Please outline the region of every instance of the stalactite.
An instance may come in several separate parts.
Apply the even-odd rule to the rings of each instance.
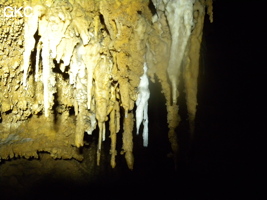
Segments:
[[[116,111],[117,110],[113,109],[110,114],[109,128],[110,132],[111,146],[110,150],[111,158],[110,165],[111,163],[111,165],[113,169],[116,165],[116,163],[115,158],[117,154],[116,147],[117,134],[116,131]]]
[[[109,63],[106,56],[102,56],[102,57],[98,66],[96,67],[95,72],[95,89],[96,109],[96,118],[98,122],[99,131],[98,152],[97,161],[98,165],[100,162],[101,146],[102,140],[105,140],[105,136],[106,132],[105,131],[105,121],[106,121],[110,97],[109,88],[110,90],[110,79],[109,81],[110,75],[110,71],[112,67],[112,63]]]
[[[82,44],[79,44],[76,48],[73,56],[71,66],[72,66],[77,69],[78,73],[74,75],[75,94],[74,92],[75,99],[78,105],[77,123],[76,126],[75,145],[78,147],[83,146],[83,141],[84,133],[87,127],[86,124],[86,119],[84,118],[88,118],[87,112],[88,113],[86,104],[87,102],[87,82],[86,75],[87,75],[86,71],[86,67],[82,59],[82,55],[84,50]]]
[[[38,28],[38,19],[44,12],[44,7],[39,5],[36,5],[33,9],[32,17],[30,17],[26,18],[25,22],[24,37],[24,44],[25,44],[23,56],[23,62],[24,60],[23,67],[23,84],[25,88],[27,85],[28,70],[30,63],[30,57],[35,45],[35,41],[36,43],[34,36]]]
[[[186,47],[190,36],[193,23],[193,6],[194,0],[179,0],[175,1],[169,1],[166,6],[165,11],[170,29],[172,37],[169,65],[167,70],[169,78],[171,82],[172,90],[172,100],[173,104],[177,104],[177,99],[179,95],[178,90],[179,79],[181,71],[182,60],[183,60]]]
[[[136,107],[137,105],[136,112],[136,124],[137,134],[139,134],[139,129],[142,121],[143,123],[143,144],[145,147],[148,146],[148,100],[150,96],[149,85],[149,81],[147,75],[147,65],[148,64],[144,63],[144,73],[140,78],[140,82],[138,87],[138,91],[139,93],[136,102]]]
[[[35,80],[36,82],[39,81],[40,75],[39,71],[40,57],[41,47],[42,49],[41,44],[40,42],[37,43],[36,52],[37,50],[36,56],[35,71],[36,75],[35,73]],[[27,69],[25,69],[24,74],[26,70]]]
[[[49,115],[49,108],[50,110],[53,105],[54,101],[54,95],[53,97],[54,92],[55,80],[54,76],[52,72],[53,64],[53,62],[50,56],[49,51],[48,41],[43,40],[42,57],[43,72],[42,79],[44,90],[44,112],[46,117],[50,116]]]
[[[204,21],[204,7],[201,3],[197,1],[194,5],[194,13],[195,27],[193,31],[192,30],[192,35],[189,41],[189,45],[192,46],[191,48],[186,50],[186,59],[184,59],[184,63],[185,63],[183,71],[183,76],[184,80],[186,97],[188,114],[190,127],[191,136],[193,136],[194,130],[194,124],[196,112],[197,102],[197,80],[199,69],[199,64],[200,50],[202,38],[202,33]]]
[[[126,154],[125,155],[126,162],[128,166],[128,168],[132,170],[133,168],[134,163],[133,148],[133,137],[132,133],[134,124],[133,122],[134,116],[133,118],[133,113],[129,113],[127,118],[124,118],[124,122],[123,129],[124,127],[123,138],[123,145],[122,149],[123,149],[122,153]]]
[[[112,96],[115,97],[110,99],[116,100],[115,101],[113,103],[112,110],[110,114],[109,128],[110,130],[111,148],[110,149],[111,159],[110,163],[113,169],[116,165],[116,160],[115,160],[117,153],[116,146],[117,138],[117,134],[119,131],[120,130],[119,123],[117,123],[117,120],[120,119],[120,108],[118,102],[117,103],[116,98],[115,93],[115,89],[114,87],[114,92]]]
[[[181,72],[183,71],[183,76],[185,80],[185,88],[190,126],[191,136],[194,130],[194,123],[197,101],[196,99],[199,55],[200,50],[198,47],[199,42],[194,43],[190,41],[199,41],[199,38],[203,35],[192,34],[191,30],[194,34],[200,26],[201,32],[204,21],[200,21],[199,16],[203,16],[205,4],[208,4],[208,11],[212,22],[212,1],[208,0],[206,2],[202,1],[192,0],[188,1],[184,0],[170,1],[166,1],[152,0],[158,12],[157,17],[153,18],[153,23],[155,24],[155,28],[162,30],[162,27],[166,27],[164,16],[165,15],[169,26],[172,40],[170,46],[170,56],[167,69],[168,73],[168,77],[171,83],[172,91],[172,102],[170,102],[168,98],[169,94],[169,89],[167,84],[166,86],[166,76],[164,76],[164,72],[155,72],[161,81],[162,86],[167,102],[167,106],[168,116],[167,116],[169,131],[168,135],[174,154],[174,160],[177,160],[177,156],[179,151],[178,144],[177,135],[175,130],[179,124],[180,118],[178,114],[179,108],[176,104],[179,95],[178,90],[178,85]],[[192,59],[194,64],[188,65],[182,70],[182,68],[188,59]],[[194,10],[192,10],[198,6],[200,6],[197,11],[200,15],[195,17],[193,21]],[[191,56],[187,54],[188,50],[192,51]],[[148,57],[152,57],[151,52]],[[197,21],[198,25],[194,25]]]
[[[87,46],[86,47],[85,53],[83,57],[84,60],[87,68],[87,106],[90,111],[91,108],[92,90],[93,78],[93,73],[96,66],[100,59],[100,53],[99,55],[100,48],[99,44],[95,42],[94,43]]]
[[[213,0],[207,0],[205,1],[207,8],[207,14],[209,15],[209,19],[212,24],[213,20]],[[203,3],[201,4],[204,4],[203,0],[199,2]]]

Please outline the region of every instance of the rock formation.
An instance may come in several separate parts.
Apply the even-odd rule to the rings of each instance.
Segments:
[[[45,1],[41,0],[15,1],[1,1],[0,38],[0,160],[5,160],[17,157],[32,158],[38,158],[40,152],[49,152],[53,158],[83,160],[83,155],[76,150],[84,145],[84,134],[91,134],[98,129],[97,163],[101,166],[101,145],[103,140],[111,139],[111,166],[115,168],[117,151],[121,151],[125,156],[128,167],[133,170],[134,165],[133,138],[136,132],[143,132],[144,146],[149,145],[148,132],[148,116],[147,111],[149,94],[148,77],[152,82],[159,81],[166,100],[166,106],[168,114],[167,119],[169,130],[168,137],[175,156],[178,152],[177,134],[175,130],[179,124],[180,119],[178,114],[179,106],[177,102],[179,81],[183,77],[191,132],[194,133],[194,122],[197,105],[197,83],[202,32],[206,10],[212,22],[212,0],[140,0],[136,1],[124,0],[107,1],[103,0],[65,0],[59,1],[55,0]],[[20,15],[11,9],[22,7]],[[122,140],[122,148],[116,145],[116,140]],[[123,138],[116,137],[119,131],[123,132]],[[6,6],[13,17],[7,15]]]

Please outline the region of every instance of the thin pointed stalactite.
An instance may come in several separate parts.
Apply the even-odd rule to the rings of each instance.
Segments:
[[[111,157],[110,164],[112,167],[113,169],[116,165],[116,161],[115,159],[117,154],[116,147],[117,138],[116,127],[116,121],[115,123],[116,117],[116,111],[117,110],[113,109],[110,114],[110,119],[109,123],[110,135],[111,144],[110,151]]]
[[[134,163],[133,148],[133,135],[132,131],[133,131],[134,122],[133,121],[134,117],[133,113],[128,113],[128,117],[126,118],[124,118],[124,122],[123,129],[124,129],[123,136],[123,145],[122,149],[123,149],[122,153],[124,153],[127,165],[129,169],[133,170]]]
[[[193,136],[195,128],[195,118],[197,107],[197,93],[198,79],[197,79],[199,72],[199,67],[200,51],[202,39],[203,26],[204,20],[204,13],[205,15],[204,8],[199,1],[194,4],[194,16],[195,26],[193,31],[192,32],[192,36],[188,42],[191,47],[192,45],[190,44],[194,44],[194,48],[187,49],[185,53],[184,65],[183,74],[185,89],[186,100],[188,113],[189,122],[191,138],[193,139]]]
[[[120,108],[117,97],[117,85],[119,84],[116,84],[111,87],[111,99],[110,97],[111,102],[109,110],[110,114],[109,125],[110,136],[111,144],[110,151],[111,157],[110,164],[113,169],[116,165],[116,160],[117,152],[116,148],[117,140],[117,133],[119,132],[120,128]]]

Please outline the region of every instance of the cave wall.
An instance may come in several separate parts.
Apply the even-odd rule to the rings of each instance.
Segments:
[[[167,120],[169,131],[168,136],[175,158],[178,153],[178,143],[176,129],[179,124],[180,118],[178,114],[179,108],[177,102],[179,81],[183,77],[191,133],[194,133],[194,121],[197,105],[197,82],[199,62],[199,54],[202,37],[202,31],[206,9],[212,22],[212,0],[185,0],[171,1],[149,0],[132,1],[128,0],[104,1],[97,0],[85,1],[80,0],[58,1],[6,1],[0,5],[1,16],[6,6],[17,7],[25,7],[30,6],[32,10],[30,17],[22,16],[6,17],[0,17],[0,89],[0,160],[4,160],[21,157],[28,158],[38,158],[40,152],[48,152],[55,159],[70,159],[83,160],[83,156],[78,149],[84,145],[84,134],[91,134],[96,131],[98,136],[97,155],[97,164],[101,163],[101,147],[103,139],[110,140],[111,167],[115,167],[117,152],[124,154],[128,167],[132,170],[134,165],[133,144],[133,139],[142,122],[139,135],[143,132],[144,144],[149,146],[147,125],[149,121],[147,114],[148,100],[149,96],[148,79],[153,82],[159,81],[166,100]],[[117,138],[118,131],[122,131],[122,138]],[[118,140],[122,140],[122,146],[115,145]]]

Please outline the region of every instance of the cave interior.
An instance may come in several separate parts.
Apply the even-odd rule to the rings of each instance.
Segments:
[[[235,197],[248,196],[259,197],[263,188],[258,182],[261,178],[260,169],[262,157],[258,152],[262,151],[258,135],[262,136],[266,129],[264,118],[260,117],[266,107],[259,95],[263,93],[263,81],[266,74],[264,68],[262,50],[255,45],[262,43],[264,23],[259,19],[264,19],[263,1],[255,1],[254,5],[248,1],[236,2],[238,1],[213,0],[213,23],[210,23],[208,13],[205,16],[200,54],[197,99],[198,103],[195,119],[194,137],[190,137],[190,124],[188,119],[185,93],[181,91],[177,101],[179,105],[180,124],[176,129],[179,146],[179,152],[176,163],[174,161],[171,146],[168,137],[167,111],[165,104],[166,100],[161,90],[161,86],[157,78],[155,82],[149,81],[150,97],[148,101],[149,135],[149,143],[147,147],[143,146],[142,134],[133,136],[134,168],[131,170],[122,153],[118,151],[114,169],[110,164],[110,149],[111,141],[107,138],[102,144],[100,165],[96,163],[97,158],[98,126],[90,135],[84,134],[83,141],[84,145],[76,150],[85,157],[82,161],[73,158],[67,159],[54,158],[45,150],[38,152],[38,158],[11,158],[0,161],[0,199],[7,199],[75,199],[79,198],[98,199],[108,198],[113,199],[120,199],[160,196],[165,199],[231,199]],[[59,66],[55,65],[54,72],[62,74],[62,78],[69,78],[67,74],[61,73]],[[124,146],[122,140],[118,139],[116,145],[120,147]],[[184,84],[182,79],[179,85],[179,90],[183,91]],[[117,138],[122,138],[123,134],[120,130],[117,134]],[[73,117],[75,113],[73,108],[68,111]],[[35,60],[35,54],[30,58]],[[110,125],[106,123],[106,130]],[[144,131],[142,125],[140,131]],[[125,114],[121,111],[121,115]]]

